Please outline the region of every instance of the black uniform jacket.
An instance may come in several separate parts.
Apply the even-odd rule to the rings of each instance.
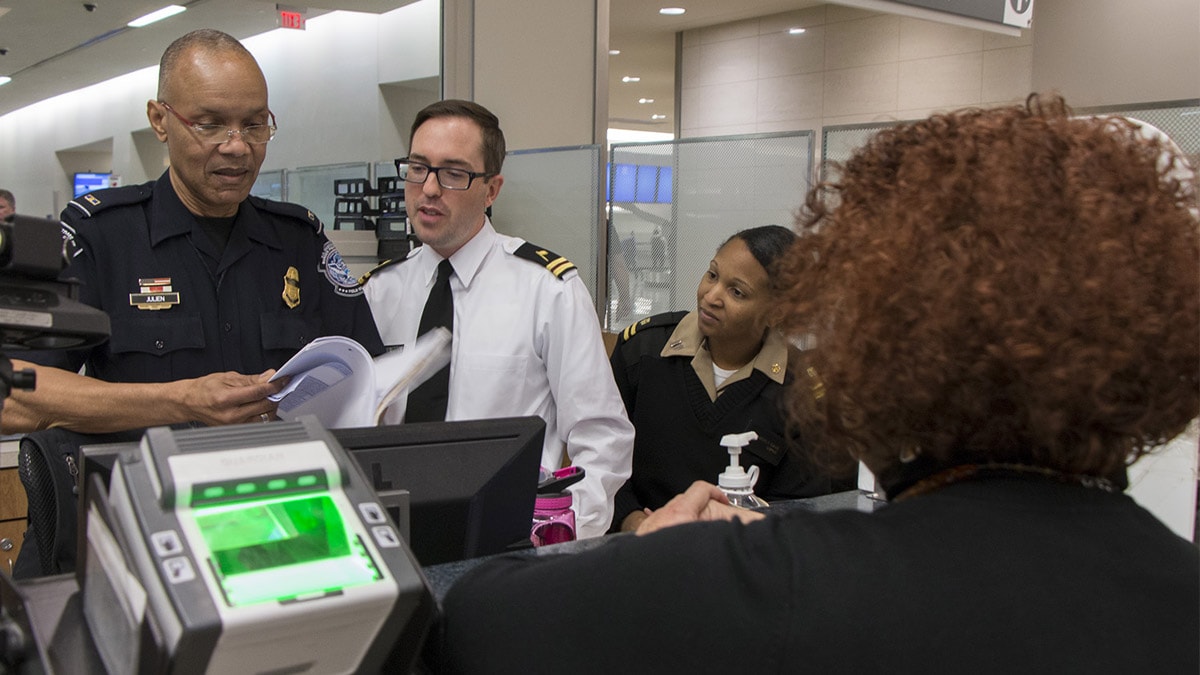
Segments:
[[[630,327],[620,337],[611,357],[614,377],[636,431],[632,475],[616,496],[612,530],[619,530],[622,520],[634,510],[659,508],[698,479],[714,483],[730,461],[727,449],[720,445],[721,436],[755,430],[759,437],[744,449],[738,462],[745,468],[760,467],[755,493],[768,501],[813,496],[829,492],[831,483],[827,474],[814,470],[801,453],[798,437],[787,434],[778,399],[792,375],[786,373],[786,362],[773,364],[779,375],[775,379],[755,367],[746,378],[726,384],[714,402],[691,364],[694,351],[682,347],[680,355],[663,354],[666,345],[687,312],[674,312],[654,316]],[[702,340],[698,334],[684,338],[683,343]]]
[[[1029,477],[997,477],[954,484],[865,513],[852,510],[818,513],[796,508],[751,524],[700,523],[671,527],[648,536],[610,537],[608,543],[576,555],[498,556],[473,568],[451,586],[443,604],[445,658],[441,673],[972,673],[1144,673],[1193,675],[1200,671],[1200,567],[1196,545],[1177,536],[1127,495]]]
[[[76,371],[86,361],[88,374],[109,381],[162,382],[230,370],[250,374],[279,367],[308,342],[323,335],[343,335],[356,339],[373,355],[384,350],[360,287],[323,231],[319,219],[302,206],[250,197],[240,205],[226,246],[222,252],[176,195],[167,172],[155,182],[98,191],[76,199],[63,211],[63,231],[70,263],[64,275],[80,280],[80,301],[105,311],[111,318],[111,340],[87,351],[22,354],[23,358]]]

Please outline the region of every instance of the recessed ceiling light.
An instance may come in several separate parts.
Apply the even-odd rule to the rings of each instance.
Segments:
[[[787,32],[792,35],[797,35],[805,33],[807,29],[800,27],[792,27],[794,28],[789,28]]]
[[[650,98],[642,98],[638,99],[638,104],[647,104],[654,103],[656,99]]]
[[[684,14],[687,10],[685,8],[677,7],[665,7],[658,10],[661,15],[675,16]]]
[[[169,5],[167,6],[138,18],[128,23],[127,26],[136,28],[145,26],[156,22],[185,11],[186,7],[178,5]]]
[[[11,82],[11,77],[7,76],[0,76],[0,86],[1,86],[10,82]]]
[[[611,56],[619,55],[622,52],[618,49],[610,49],[608,53]]]
[[[633,83],[640,82],[641,77],[633,76],[624,76],[621,81],[624,83]]]
[[[652,120],[661,120],[666,118],[666,114],[654,114],[650,116]]]

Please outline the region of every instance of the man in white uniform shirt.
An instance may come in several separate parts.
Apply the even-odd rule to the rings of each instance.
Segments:
[[[437,283],[439,263],[448,259],[453,270],[449,283],[453,301],[453,343],[445,420],[457,420],[536,415],[547,422],[542,464],[547,470],[561,467],[564,447],[570,464],[585,468],[585,479],[571,488],[579,538],[602,535],[611,523],[614,495],[630,474],[634,431],[613,380],[591,297],[572,263],[522,240],[497,233],[485,212],[500,193],[505,143],[496,116],[473,101],[448,100],[429,105],[417,115],[410,138],[410,155],[396,162],[405,183],[405,203],[412,227],[423,244],[402,260],[386,262],[366,276],[365,291],[385,345],[393,349],[415,342],[425,302]],[[403,421],[406,403],[400,398],[385,414],[386,423]]]

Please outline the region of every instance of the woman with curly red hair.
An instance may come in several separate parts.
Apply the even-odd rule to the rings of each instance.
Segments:
[[[854,455],[869,464],[892,497],[966,471],[1043,471],[1123,486],[1125,465],[1179,433],[1197,413],[1200,379],[1198,260],[1195,184],[1177,179],[1184,161],[1160,140],[1146,140],[1135,123],[1119,119],[1072,118],[1060,99],[1032,100],[1029,109],[963,112],[885,131],[846,164],[842,184],[810,197],[801,237],[784,273],[792,308],[791,329],[813,333],[825,348],[808,353],[804,378],[827,393],[818,399],[802,388],[793,390],[794,418],[826,441],[816,444],[835,456]],[[837,196],[837,209],[826,209],[827,196]],[[936,468],[959,467],[947,477]]]
[[[815,336],[817,346],[797,358],[789,411],[806,440],[832,460],[860,459],[875,472],[891,502],[873,513],[787,511],[778,515],[734,510],[712,485],[698,483],[646,519],[638,534],[572,557],[499,559],[481,566],[451,589],[446,601],[446,648],[453,670],[784,672],[1200,672],[1200,559],[1195,548],[1122,493],[1125,466],[1182,431],[1200,411],[1200,233],[1194,177],[1168,142],[1147,138],[1134,122],[1075,118],[1060,99],[1032,97],[1025,106],[944,114],[880,132],[843,167],[838,181],[811,194],[782,272],[791,333]]]

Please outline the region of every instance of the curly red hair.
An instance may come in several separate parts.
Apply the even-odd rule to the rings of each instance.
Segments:
[[[801,235],[781,264],[792,333],[815,334],[818,346],[798,360],[792,416],[819,446],[860,456],[883,482],[901,470],[901,455],[935,465],[996,462],[1030,464],[1073,474],[1109,476],[1182,430],[1200,411],[1200,244],[1195,183],[1177,178],[1183,159],[1162,141],[1146,140],[1133,123],[1117,118],[1073,118],[1063,99],[1032,96],[1025,106],[954,112],[881,131],[843,166],[839,182],[814,189],[797,223]]]

